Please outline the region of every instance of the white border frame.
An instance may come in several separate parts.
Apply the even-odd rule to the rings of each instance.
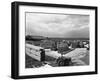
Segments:
[[[95,39],[94,41],[95,37],[95,10],[81,9],[64,8],[46,7],[32,6],[19,6],[19,74],[20,76],[31,75],[35,75],[48,74],[52,74],[65,73],[69,73],[82,72],[95,71],[95,48],[94,50],[95,46]],[[79,14],[90,15],[90,65],[88,66],[81,66],[65,67],[60,67],[44,68],[39,68],[33,69],[35,68],[31,69],[25,69],[25,12],[38,12],[53,13],[59,13],[59,12],[63,14],[63,13],[66,14],[77,14],[77,13]]]

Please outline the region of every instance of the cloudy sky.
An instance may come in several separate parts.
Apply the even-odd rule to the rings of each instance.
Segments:
[[[69,14],[63,15],[65,14],[52,14],[36,13],[26,13],[26,35],[33,35],[38,36],[53,37],[59,37],[74,38],[88,38],[89,36],[89,15],[81,15]]]

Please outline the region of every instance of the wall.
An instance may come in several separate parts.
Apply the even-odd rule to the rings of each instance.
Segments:
[[[0,81],[12,81],[14,80],[10,78],[10,70],[11,66],[10,68],[11,62],[10,64],[11,60],[11,2],[15,0],[1,0],[0,3],[0,39],[1,37],[0,42],[0,56],[1,54],[0,59]],[[81,5],[88,5],[92,6],[92,5],[97,6],[99,7],[98,11],[99,9],[100,10],[100,4],[100,0],[20,0],[23,1],[38,2],[51,3],[66,4],[73,4],[74,6],[74,4],[78,5],[76,4]],[[100,74],[96,75],[89,75],[77,76],[61,77],[45,78],[34,79],[34,81],[36,80],[39,81],[48,81],[46,80],[51,81],[51,80],[54,81],[59,80],[59,81],[63,80],[64,81],[95,81],[93,80],[98,81],[100,80]],[[33,79],[26,79],[26,81],[33,81]],[[98,18],[100,22],[100,14],[98,17]],[[99,11],[98,13],[99,15],[100,11]],[[99,46],[100,44],[100,43],[98,44]],[[98,56],[99,58],[100,56],[100,55]],[[99,40],[100,42],[100,37]],[[99,61],[100,63],[100,58]],[[99,33],[100,35],[100,32]],[[100,49],[100,46],[99,47]],[[99,65],[100,67],[100,64]]]

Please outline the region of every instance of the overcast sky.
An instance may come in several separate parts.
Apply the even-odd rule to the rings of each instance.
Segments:
[[[72,14],[74,15],[70,14],[71,15],[67,14],[66,15],[62,14],[52,14],[36,13],[26,13],[26,35],[33,35],[38,36],[53,37],[59,37],[74,38],[88,38],[89,36],[89,15],[76,15]]]

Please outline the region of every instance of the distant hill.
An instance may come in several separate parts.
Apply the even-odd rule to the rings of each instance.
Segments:
[[[27,35],[26,38],[26,40],[42,40],[47,38],[42,36],[37,36]]]
[[[63,40],[61,39],[66,40],[89,40],[89,38],[47,38],[50,39],[57,39],[55,40],[60,39]]]
[[[38,36],[27,35],[26,38],[26,40],[42,40],[46,39],[53,40],[89,40],[89,38],[56,38],[50,37]]]

